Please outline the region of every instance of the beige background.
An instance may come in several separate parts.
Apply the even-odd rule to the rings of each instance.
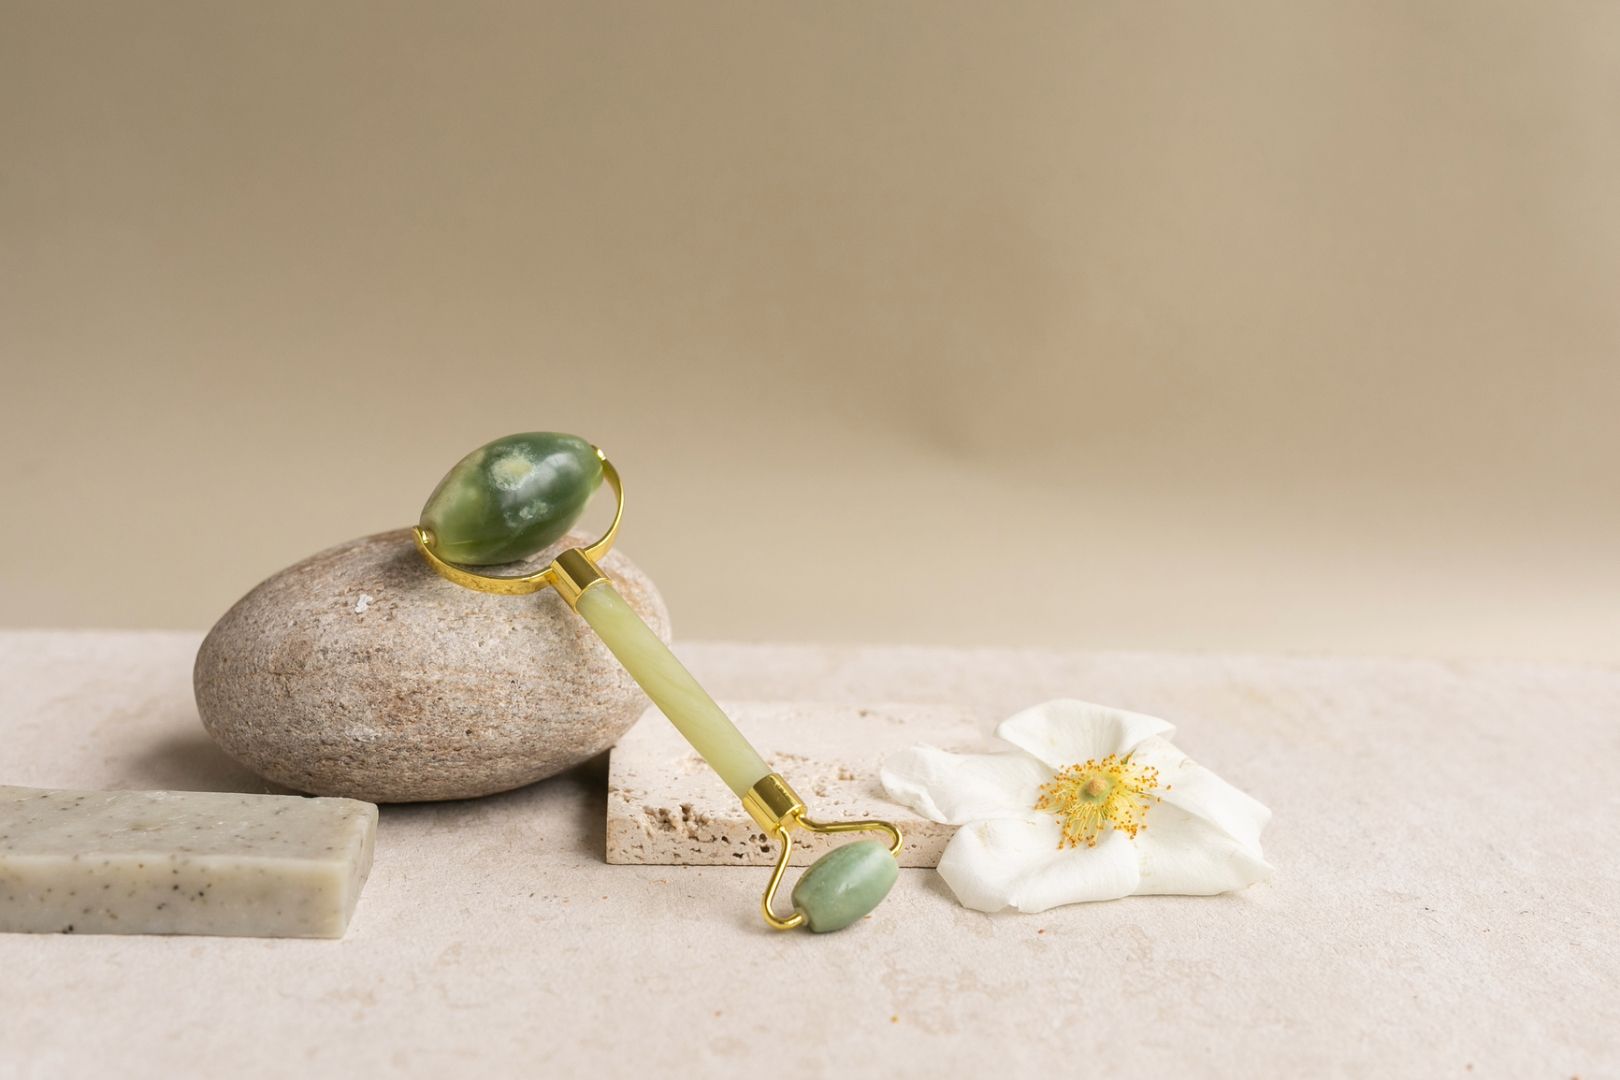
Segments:
[[[681,637],[1424,653],[1620,660],[1620,6],[1587,3],[517,4],[0,3],[0,505],[5,506],[0,624],[200,628],[277,567],[344,538],[410,521],[442,471],[472,445],[516,429],[572,429],[608,447],[631,485],[625,548],[661,581]]]

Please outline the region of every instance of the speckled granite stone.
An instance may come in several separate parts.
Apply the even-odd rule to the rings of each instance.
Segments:
[[[297,564],[255,587],[214,626],[196,657],[193,682],[202,723],[223,750],[262,776],[294,790],[384,803],[478,797],[528,784],[592,757],[610,747],[646,706],[645,696],[588,628],[552,590],[525,597],[498,597],[459,587],[437,577],[416,552],[408,529],[347,542]],[[669,636],[668,614],[653,584],[625,556],[614,551],[601,564],[627,600],[664,640]],[[545,564],[557,551],[589,540],[573,532],[532,561],[490,571],[517,574]]]

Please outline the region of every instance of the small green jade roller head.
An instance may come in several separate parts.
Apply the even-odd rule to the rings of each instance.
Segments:
[[[773,928],[785,930],[803,926],[817,933],[843,929],[877,907],[896,881],[902,836],[895,824],[876,820],[821,822],[807,816],[805,804],[781,775],[774,773],[697,681],[626,603],[597,564],[616,540],[623,512],[623,488],[617,471],[596,446],[571,434],[537,432],[506,436],[472,451],[450,470],[428,499],[415,532],[418,550],[438,573],[458,585],[499,595],[526,595],[551,587],[588,623],[641,688],[741,800],[751,817],[779,844],[778,856],[761,902],[764,919]],[[491,576],[470,568],[514,562],[534,555],[566,534],[605,479],[615,494],[615,512],[606,534],[589,546],[564,550],[542,571],[518,577]],[[792,914],[779,916],[773,903],[792,854],[794,828],[820,833],[881,832],[889,842],[859,841],[834,849],[810,865],[792,891]]]

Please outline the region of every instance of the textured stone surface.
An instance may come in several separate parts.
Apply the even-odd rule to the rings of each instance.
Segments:
[[[989,729],[971,710],[949,705],[721,701],[723,708],[773,769],[783,775],[806,802],[810,817],[831,821],[878,818],[894,821],[905,833],[900,866],[933,867],[955,827],[926,820],[887,799],[877,775],[884,756],[923,741],[960,751],[989,749]],[[622,737],[610,756],[606,858],[614,864],[771,866],[778,850],[715,774],[656,710],[652,708]],[[850,834],[826,836],[798,830],[791,864],[805,867],[827,851],[851,840]]]
[[[873,917],[835,935],[775,934],[757,916],[762,868],[611,866],[603,861],[605,772],[600,761],[520,790],[475,801],[382,807],[374,869],[347,935],[339,942],[18,935],[0,939],[0,1077],[287,1077],[591,1076],[952,1077],[988,1076],[1493,1078],[1613,1076],[1620,1049],[1613,990],[1620,982],[1620,941],[1610,929],[1620,896],[1612,839],[1620,742],[1620,670],[1574,666],[1294,657],[899,648],[679,645],[677,652],[722,700],[903,701],[970,708],[986,726],[1029,702],[1069,694],[1164,716],[1182,725],[1176,742],[1276,810],[1265,840],[1274,880],[1227,897],[1141,897],[1029,915],[983,915],[958,906],[933,871],[906,870]],[[218,752],[197,725],[187,674],[196,634],[0,634],[0,768],[8,782],[37,786],[262,789],[262,782]],[[787,986],[804,1031],[788,1041],[765,984]],[[1557,798],[1556,821],[1526,810],[1524,792]]]
[[[194,671],[195,700],[204,725],[224,751],[268,779],[297,791],[386,802],[467,798],[510,789],[554,774],[606,750],[645,708],[647,700],[598,639],[552,590],[525,597],[493,596],[456,586],[434,574],[415,549],[408,529],[342,544],[286,569],[255,588],[218,621],[197,654]],[[615,551],[602,564],[633,608],[667,641],[670,620],[655,587],[627,558]],[[591,539],[571,533],[538,557],[502,573],[543,565],[556,551]]]

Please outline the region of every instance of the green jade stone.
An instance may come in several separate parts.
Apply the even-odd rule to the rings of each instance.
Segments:
[[[447,562],[475,566],[508,563],[532,556],[562,536],[578,518],[603,479],[602,463],[591,443],[576,436],[545,431],[511,435],[491,442],[468,454],[449,471],[428,499],[420,518],[421,527],[433,533],[435,553]]]
[[[805,915],[806,924],[813,933],[824,933],[843,929],[870,913],[884,898],[898,878],[898,863],[887,847],[878,841],[867,840],[846,844],[823,855],[804,872],[792,891],[793,908]]]

